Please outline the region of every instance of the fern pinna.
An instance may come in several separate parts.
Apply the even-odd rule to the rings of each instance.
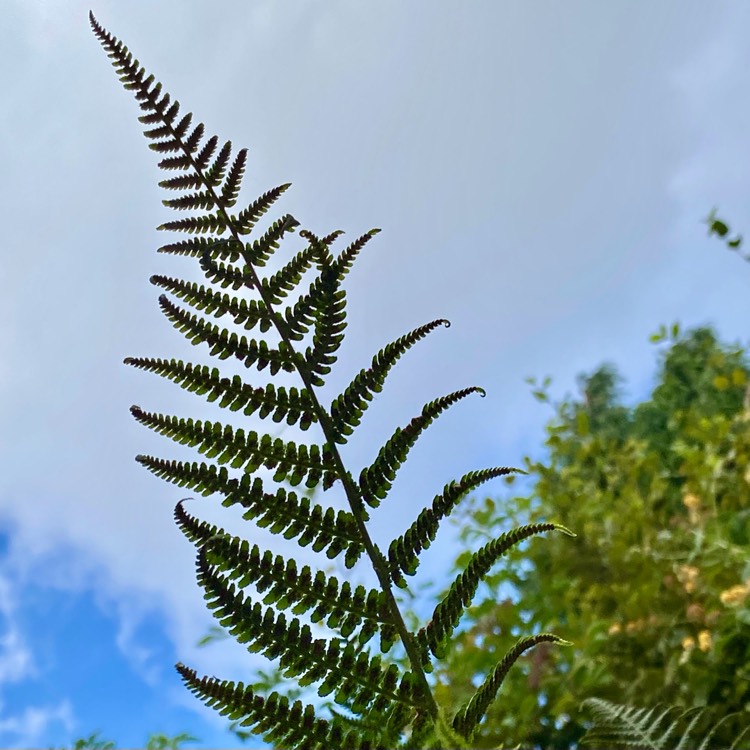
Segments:
[[[156,475],[205,496],[219,494],[225,506],[240,504],[246,518],[333,559],[342,556],[347,569],[365,557],[374,569],[380,589],[357,587],[248,543],[192,516],[179,501],[175,511],[176,524],[197,547],[197,575],[213,614],[248,649],[279,661],[283,675],[332,698],[347,711],[319,717],[313,707],[275,693],[262,697],[244,685],[201,676],[180,663],[176,667],[191,692],[278,747],[333,748],[464,746],[494,699],[507,670],[526,650],[543,641],[562,642],[547,632],[519,640],[455,717],[445,717],[436,704],[427,678],[433,658],[441,656],[483,577],[509,548],[534,535],[564,527],[551,523],[524,525],[479,549],[428,621],[416,634],[408,631],[393,592],[417,571],[419,554],[433,542],[440,524],[463,496],[488,480],[519,470],[501,467],[472,472],[446,486],[384,553],[368,532],[369,515],[386,499],[399,469],[420,434],[448,407],[482,388],[467,388],[429,402],[413,420],[396,431],[357,478],[345,467],[338,446],[347,442],[393,366],[413,345],[449,321],[435,319],[385,346],[327,407],[318,395],[336,359],[346,325],[344,280],[355,259],[378,231],[373,228],[336,254],[331,249],[340,232],[320,237],[305,229],[297,233],[306,242],[278,272],[262,272],[285,238],[301,225],[286,214],[249,242],[244,239],[290,185],[270,190],[245,207],[236,209],[247,153],[204,133],[204,124],[195,125],[129,51],[90,14],[91,25],[125,86],[138,100],[151,149],[162,155],[159,167],[179,173],[159,183],[179,196],[163,202],[173,210],[203,212],[167,222],[158,229],[190,233],[192,238],[162,246],[158,251],[196,258],[207,281],[205,285],[157,274],[150,281],[164,291],[158,302],[167,319],[194,344],[205,343],[217,359],[237,358],[249,369],[297,374],[300,386],[251,385],[238,376],[226,377],[217,369],[172,359],[128,358],[125,363],[159,375],[232,411],[319,432],[319,441],[310,444],[281,439],[216,422],[187,419],[131,407],[134,419],[179,443],[192,446],[213,462],[190,463],[139,455],[136,460]],[[281,485],[328,489],[340,481],[350,509],[337,512]],[[402,669],[364,647],[376,635],[384,655],[398,642],[403,644],[410,668]],[[299,615],[326,625],[333,637],[317,637]],[[210,321],[225,315],[232,319],[233,329]],[[251,584],[255,595],[242,593]]]

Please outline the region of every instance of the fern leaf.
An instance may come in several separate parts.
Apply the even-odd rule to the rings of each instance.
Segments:
[[[262,286],[264,293],[264,298],[271,304],[280,304],[300,281],[304,273],[311,267],[318,257],[319,249],[313,245],[309,245],[301,251],[281,269],[270,277],[262,281]]]
[[[245,474],[238,480],[229,478],[226,469],[204,464],[189,464],[138,455],[137,460],[156,475],[181,486],[189,486],[205,496],[219,492],[225,495],[224,506],[238,504],[247,509],[242,518],[254,521],[261,528],[269,528],[272,533],[281,534],[287,539],[294,539],[302,548],[310,544],[315,552],[325,551],[328,558],[333,559],[345,550],[345,566],[351,568],[364,551],[354,517],[348,511],[334,511],[331,507],[325,510],[318,504],[280,488],[273,494],[264,492],[261,480]],[[215,536],[221,530],[195,519],[182,508],[181,501],[175,508],[175,520],[190,541],[196,543]]]
[[[223,187],[219,201],[220,205],[231,208],[235,205],[239,192],[242,178],[246,165],[247,149],[241,149],[236,156]]]
[[[478,387],[470,387],[439,398],[425,405],[420,416],[416,417],[403,429],[399,428],[381,449],[375,461],[361,472],[359,483],[365,501],[372,507],[377,507],[386,496],[391,487],[398,469],[405,460],[410,449],[424,430],[444,411],[458,401],[475,392],[485,396],[484,390]]]
[[[219,210],[213,214],[210,214],[201,216],[187,217],[163,223],[156,228],[160,230],[180,231],[198,234],[204,234],[208,232],[216,233],[220,235],[226,231],[227,227],[223,211]]]
[[[331,366],[337,359],[335,355],[343,339],[346,326],[345,314],[346,298],[344,290],[340,288],[333,272],[329,267],[322,271],[320,279],[320,303],[316,311],[315,320],[315,330],[312,346],[307,348],[305,354],[305,362],[311,372],[318,376],[315,380],[317,385],[324,385],[322,377],[330,372]]]
[[[373,228],[358,238],[352,243],[334,259],[331,265],[336,278],[340,281],[348,273],[355,259],[367,243],[371,239],[382,230],[378,228]]]
[[[476,727],[482,719],[491,703],[495,700],[498,691],[508,671],[523,653],[541,642],[549,642],[564,645],[570,645],[568,642],[551,633],[542,633],[537,635],[520,639],[516,644],[503,658],[472,697],[457,713],[453,720],[452,725],[454,729],[466,738],[470,738]]]
[[[270,349],[265,340],[258,341],[237,335],[208,322],[205,318],[190,313],[176,305],[165,295],[161,295],[159,299],[160,308],[176,329],[183,333],[193,344],[206,343],[211,347],[210,354],[224,360],[233,356],[243,361],[246,367],[255,366],[259,371],[269,367],[270,373],[274,375],[281,370],[295,372],[294,355],[282,340],[277,349]]]
[[[458,501],[474,488],[491,479],[515,472],[525,474],[524,470],[508,467],[498,467],[467,473],[458,483],[452,482],[445,486],[442,493],[434,497],[431,508],[422,510],[417,519],[404,534],[391,542],[388,553],[390,574],[394,583],[403,588],[407,584],[402,574],[415,575],[418,564],[418,555],[425,549],[429,548],[437,533],[440,522],[450,514]]]
[[[595,724],[582,739],[582,743],[593,744],[605,741],[609,747],[624,746],[636,746],[651,750],[663,750],[668,740],[674,741],[671,736],[678,725],[677,721],[668,722],[669,716],[675,711],[675,707],[654,708],[648,709],[614,704],[597,698],[584,700],[584,705],[591,707],[595,717]],[[666,728],[662,725],[667,721]]]
[[[249,289],[254,287],[254,281],[247,271],[227,263],[215,261],[206,251],[200,261],[201,268],[209,281],[219,285],[225,289],[231,286],[235,291],[244,286]],[[266,317],[266,307],[262,300],[240,300],[240,305],[244,302],[249,306],[256,307],[265,312],[261,317]]]
[[[251,604],[234,585],[216,573],[206,561],[204,548],[198,552],[197,571],[198,582],[205,589],[208,606],[223,626],[252,652],[260,652],[271,659],[280,658],[280,668],[286,677],[295,678],[300,686],[321,682],[317,692],[322,698],[336,690],[334,700],[338,703],[351,702],[354,712],[364,712],[371,704],[378,710],[384,710],[395,701],[414,705],[413,686],[408,672],[399,680],[397,667],[393,664],[383,670],[380,657],[370,657],[364,652],[356,654],[353,644],[342,645],[342,640],[313,639],[309,626],[301,624],[297,618],[287,619],[283,613],[276,614],[271,607],[264,607],[258,602]]]
[[[256,267],[260,267],[264,266],[275,250],[278,249],[280,241],[286,232],[294,232],[299,223],[292,215],[288,214],[276,221],[275,221],[263,235],[259,239],[248,245],[248,255],[246,259],[247,263]]]
[[[155,275],[150,278],[151,283],[168,291],[186,302],[196,309],[212,314],[218,318],[226,314],[233,318],[236,325],[241,326],[246,330],[252,330],[259,322],[261,333],[266,331],[272,326],[272,317],[267,308],[263,303],[256,300],[247,301],[228,294],[216,292],[209,288],[197,283],[160,275]]]
[[[319,750],[336,747],[346,747],[355,750],[374,750],[375,744],[337,719],[327,720],[316,717],[314,707],[295,701],[290,707],[288,698],[273,692],[266,698],[254,694],[252,688],[243,684],[218,680],[212,677],[198,678],[196,671],[178,662],[176,669],[191,692],[222,715],[238,721],[240,726],[249,727],[254,734],[259,734],[268,742],[280,747],[290,747]]]
[[[258,220],[292,184],[288,183],[277,187],[265,193],[244,209],[234,218],[234,224],[238,233],[242,235],[249,234],[252,230]]]
[[[444,598],[437,606],[428,625],[419,631],[417,638],[422,648],[425,661],[429,660],[428,649],[439,658],[444,656],[447,640],[457,625],[464,610],[471,602],[482,579],[500,557],[516,545],[532,536],[549,531],[557,530],[569,535],[576,536],[562,525],[551,523],[537,523],[524,525],[504,534],[484,546],[473,555],[464,572],[459,575]]]
[[[228,464],[233,468],[242,468],[248,473],[256,471],[260,466],[275,471],[274,481],[287,481],[294,486],[305,480],[308,487],[314,487],[322,481],[329,486],[337,477],[337,469],[331,458],[326,446],[297,444],[272,438],[266,434],[259,437],[255,431],[249,432],[216,422],[188,419],[147,412],[134,405],[130,411],[137,421],[181,444],[194,447],[208,458],[215,458],[219,464]]]
[[[192,257],[202,257],[206,250],[207,250],[218,241],[214,238],[208,237],[192,237],[180,241],[164,245],[158,248],[157,252]]]
[[[444,319],[438,319],[417,328],[387,345],[374,356],[369,369],[362,369],[342,393],[333,400],[330,409],[336,443],[345,443],[347,438],[360,423],[363,414],[375,394],[381,391],[388,373],[400,358],[421,339],[441,325],[449,328],[450,322]]]
[[[171,380],[190,392],[205,396],[210,403],[219,400],[219,406],[234,411],[242,410],[247,417],[257,412],[261,418],[271,417],[274,422],[286,421],[289,425],[299,424],[301,430],[307,430],[311,424],[318,419],[308,392],[304,389],[276,387],[270,384],[263,388],[255,388],[245,383],[236,375],[231,379],[221,376],[218,369],[184,363],[180,360],[171,360],[147,358],[125,358],[125,364],[154,373]]]
[[[330,628],[337,630],[343,638],[349,638],[355,631],[360,644],[368,642],[378,631],[381,636],[381,651],[386,652],[396,639],[396,632],[391,622],[384,592],[358,585],[354,590],[348,580],[341,584],[336,578],[328,576],[319,570],[314,572],[307,565],[298,571],[296,561],[260,549],[237,537],[216,533],[203,539],[207,562],[244,588],[252,583],[259,594],[264,594],[263,603],[284,611],[291,606],[293,614],[298,615],[310,612],[311,622],[324,622]]]

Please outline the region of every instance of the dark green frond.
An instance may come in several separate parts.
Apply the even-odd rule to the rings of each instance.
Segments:
[[[270,470],[275,470],[274,481],[287,481],[294,486],[305,480],[308,487],[315,487],[322,481],[329,485],[337,478],[337,469],[326,446],[297,444],[273,438],[267,434],[260,436],[254,431],[249,432],[216,422],[188,419],[142,411],[139,406],[132,406],[131,412],[137,421],[183,445],[194,447],[208,458],[215,458],[219,464],[228,464],[233,468],[241,468],[247,473],[253,472],[262,466]]]
[[[381,450],[372,465],[361,472],[359,482],[364,500],[372,507],[377,507],[386,496],[391,487],[398,469],[405,460],[409,451],[424,430],[444,411],[458,401],[475,392],[485,396],[484,390],[478,387],[469,387],[437,399],[425,405],[420,416],[416,417],[403,429],[398,428]]]
[[[428,650],[440,659],[444,654],[447,640],[457,625],[465,609],[471,602],[482,579],[500,557],[513,547],[532,536],[549,531],[556,530],[575,537],[575,534],[560,524],[550,523],[537,523],[524,525],[502,535],[484,546],[473,555],[465,571],[457,577],[446,596],[437,606],[428,625],[420,630],[417,635],[425,660],[429,659]]]
[[[177,330],[181,331],[192,344],[206,343],[211,347],[210,354],[223,360],[233,356],[243,361],[246,367],[255,366],[259,371],[268,367],[273,376],[280,370],[295,372],[294,356],[283,340],[277,349],[270,349],[265,340],[258,341],[238,335],[209,322],[203,317],[190,313],[176,305],[165,295],[160,295],[159,300],[160,308]]]
[[[355,632],[360,643],[364,644],[378,631],[381,635],[381,651],[387,651],[396,639],[396,630],[390,623],[390,617],[384,593],[358,585],[354,590],[347,580],[343,584],[319,570],[314,572],[307,565],[298,571],[296,561],[278,555],[274,556],[270,551],[261,552],[257,545],[251,547],[245,539],[219,534],[205,537],[207,561],[243,588],[252,583],[258,592],[265,595],[262,602],[283,610],[292,607],[292,614],[299,615],[312,610],[310,617],[314,623],[324,621],[328,627],[338,630],[345,639]]]
[[[199,234],[203,234],[210,232],[222,235],[227,228],[223,211],[219,210],[215,213],[201,216],[187,217],[163,223],[157,227],[158,230],[181,231]]]
[[[163,205],[176,210],[207,210],[212,209],[216,205],[214,196],[211,191],[205,190],[172,199],[167,199],[162,201]]]
[[[138,455],[137,460],[154,474],[177,485],[194,489],[204,496],[220,493],[226,497],[221,503],[227,507],[238,504],[245,508],[244,520],[252,520],[261,528],[269,528],[272,533],[283,535],[285,539],[294,539],[301,546],[311,545],[315,552],[324,552],[330,560],[345,551],[345,567],[351,568],[364,551],[354,517],[347,511],[335,511],[330,507],[324,510],[320,504],[313,502],[307,497],[301,497],[280,487],[274,494],[264,492],[261,480],[246,474],[239,479],[229,478],[226,468],[203,464],[190,464]],[[182,500],[175,509],[175,520],[191,542],[198,543],[218,534],[218,528],[196,520],[181,507]]]
[[[345,291],[341,289],[333,271],[329,268],[324,268],[320,277],[320,301],[315,314],[315,329],[312,346],[307,348],[305,354],[305,361],[310,371],[317,376],[314,382],[318,385],[324,385],[322,377],[330,372],[331,366],[337,359],[335,354],[342,342],[346,325],[346,317],[345,313],[346,299]]]
[[[469,492],[488,480],[515,472],[525,474],[524,470],[507,467],[497,467],[468,473],[462,477],[460,481],[447,484],[441,494],[435,496],[431,508],[423,510],[415,521],[404,534],[391,542],[388,553],[390,573],[393,581],[401,587],[406,587],[406,582],[402,574],[415,575],[418,565],[417,556],[434,541],[440,522],[451,513],[457,502]]]
[[[335,692],[334,701],[352,706],[352,711],[360,713],[373,706],[378,710],[385,710],[395,701],[414,704],[413,686],[410,673],[406,673],[399,681],[399,668],[392,664],[384,670],[379,656],[371,657],[365,652],[356,652],[355,647],[340,640],[313,639],[311,629],[296,618],[287,619],[283,613],[277,613],[270,607],[263,607],[258,601],[254,604],[208,564],[202,548],[198,553],[197,570],[198,583],[204,588],[208,606],[223,626],[252,652],[261,652],[270,659],[280,658],[280,668],[286,677],[294,678],[301,687],[322,681],[317,693],[323,697]]]
[[[254,266],[259,267],[264,266],[275,250],[278,249],[280,241],[287,232],[294,232],[299,223],[292,215],[288,214],[276,221],[275,221],[263,235],[259,239],[247,244],[248,255],[246,261]]]
[[[166,244],[158,248],[157,252],[192,257],[200,257],[218,241],[214,238],[210,237],[191,237],[178,242]]]
[[[244,209],[234,218],[234,225],[237,231],[241,235],[245,235],[250,233],[258,220],[292,184],[288,182],[265,193]]]
[[[231,287],[236,291],[242,287],[253,288],[254,282],[251,275],[246,270],[224,262],[217,262],[205,251],[200,261],[201,268],[209,281],[220,286],[224,289]],[[264,311],[263,317],[267,317],[264,303],[260,300],[249,300],[246,304]],[[246,301],[241,299],[241,303]]]
[[[148,358],[126,358],[125,363],[172,380],[186,390],[205,396],[210,403],[219,400],[219,406],[234,411],[243,410],[244,414],[249,416],[257,412],[261,418],[271,417],[274,422],[286,421],[289,425],[298,424],[302,430],[307,430],[312,422],[318,422],[313,403],[306,389],[275,387],[272,383],[263,388],[256,388],[244,383],[237,374],[231,379],[221,376],[218,369],[184,363],[180,360],[171,360]]]
[[[357,239],[352,243],[334,259],[331,265],[333,273],[338,280],[342,280],[345,275],[349,272],[354,261],[366,243],[382,230],[378,228],[373,228]],[[328,245],[328,238],[324,238],[324,242]]]
[[[571,645],[554,634],[542,633],[533,636],[520,639],[516,644],[503,658],[472,697],[467,704],[461,707],[453,720],[453,728],[466,738],[470,738],[474,730],[484,716],[488,708],[495,699],[498,691],[507,673],[512,666],[524,652],[542,642],[549,642],[564,645]]]
[[[212,314],[218,318],[228,313],[233,319],[235,324],[242,327],[246,330],[252,330],[259,322],[261,333],[266,331],[272,326],[272,318],[266,306],[258,300],[246,300],[233,295],[218,292],[195,282],[189,282],[160,275],[155,275],[150,278],[151,283],[164,289],[184,300],[194,308]]]
[[[242,178],[246,165],[247,149],[241,149],[237,154],[222,189],[220,200],[220,205],[227,207],[234,207],[239,193]]]
[[[280,304],[301,280],[304,274],[316,261],[318,257],[318,248],[309,244],[281,269],[270,277],[262,281],[262,286],[264,297],[269,304]]]
[[[277,747],[291,747],[307,750],[327,750],[331,748],[345,747],[354,750],[374,750],[375,745],[337,719],[329,720],[317,718],[313,707],[296,701],[290,706],[287,697],[273,692],[266,698],[254,694],[250,686],[209,677],[198,678],[196,671],[178,662],[176,669],[191,692],[220,714],[238,722]]]
[[[419,327],[387,345],[374,356],[369,369],[362,369],[342,393],[333,400],[330,409],[333,428],[336,432],[336,442],[345,443],[347,438],[360,423],[363,414],[375,394],[381,391],[388,373],[406,351],[440,325],[450,327],[450,322],[444,319],[438,319]]]

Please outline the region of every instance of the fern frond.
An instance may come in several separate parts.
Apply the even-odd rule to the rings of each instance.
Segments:
[[[181,418],[131,408],[135,420],[176,441],[194,447],[214,463],[179,462],[138,455],[137,461],[157,476],[205,495],[219,493],[225,506],[242,505],[245,519],[332,558],[342,555],[349,569],[366,552],[381,590],[352,585],[251,545],[187,513],[179,502],[174,512],[178,526],[198,548],[198,579],[217,618],[241,642],[273,659],[279,657],[281,672],[303,686],[316,684],[320,696],[330,695],[353,714],[357,729],[349,731],[343,715],[325,723],[311,709],[273,695],[264,700],[235,684],[197,678],[195,672],[178,664],[180,674],[193,692],[281,747],[388,747],[411,729],[410,747],[424,737],[431,744],[464,741],[445,723],[426,678],[430,651],[438,655],[491,564],[511,546],[535,533],[560,527],[550,523],[523,527],[479,550],[434,612],[432,622],[415,636],[408,629],[391,587],[416,569],[418,554],[433,541],[439,525],[463,494],[490,478],[513,471],[504,467],[475,472],[448,486],[391,547],[387,558],[370,536],[368,507],[377,507],[388,494],[398,470],[421,433],[449,406],[481,388],[467,388],[431,402],[405,428],[396,430],[356,482],[343,461],[336,444],[345,443],[392,368],[407,350],[446,320],[434,320],[385,346],[325,411],[317,394],[337,357],[347,325],[344,280],[363,248],[380,229],[371,229],[336,255],[330,249],[340,230],[320,237],[303,228],[299,234],[310,243],[272,274],[260,275],[286,236],[301,225],[291,214],[284,214],[251,242],[243,239],[290,185],[280,185],[234,213],[247,163],[246,148],[233,155],[231,141],[221,142],[181,109],[123,45],[90,15],[91,27],[108,54],[125,88],[133,92],[143,113],[139,118],[161,169],[178,172],[159,183],[173,193],[163,205],[192,215],[163,223],[158,229],[190,233],[190,239],[162,245],[160,252],[197,258],[209,285],[156,274],[151,281],[193,309],[189,310],[162,293],[158,304],[166,317],[192,344],[207,343],[211,357],[236,358],[249,368],[297,374],[302,384],[300,388],[253,387],[238,376],[223,378],[217,369],[164,359],[128,358],[126,363],[159,375],[228,409],[307,428],[315,421],[322,432],[318,444],[299,444],[214,422]],[[273,471],[272,481],[327,489],[340,480],[351,510],[338,512],[281,488],[269,493],[253,472],[262,467]],[[399,637],[411,667],[387,666],[364,649],[375,632],[385,653]],[[504,675],[502,667],[466,711],[462,726],[478,721]],[[343,638],[313,639],[311,627],[283,610],[323,622]],[[228,314],[236,326],[255,332],[257,339],[216,325],[198,312],[218,318]],[[264,601],[252,603],[233,584],[253,585]],[[276,338],[270,344],[261,336],[271,330]],[[309,288],[297,290],[310,272]],[[505,658],[508,666],[518,657],[512,652]]]
[[[305,272],[311,268],[318,258],[318,248],[309,244],[281,269],[270,277],[262,281],[262,287],[264,294],[264,298],[268,300],[270,304],[280,304],[301,280]]]
[[[484,716],[489,706],[495,699],[498,691],[506,675],[511,667],[525,651],[543,642],[549,642],[564,645],[570,645],[568,642],[551,633],[542,633],[537,635],[520,639],[516,644],[503,658],[472,697],[457,713],[453,720],[452,725],[454,729],[466,738],[470,738],[475,729]]]
[[[93,30],[112,61],[125,88],[133,91],[145,114],[138,119],[146,126],[157,125],[144,131],[144,135],[151,141],[150,147],[159,153],[182,152],[179,156],[165,158],[158,165],[165,170],[192,171],[185,180],[173,179],[164,181],[167,189],[194,189],[207,182],[209,190],[199,199],[194,196],[174,199],[169,205],[174,208],[194,208],[197,201],[201,208],[220,208],[215,214],[203,217],[194,217],[165,224],[160,228],[201,233],[208,231],[223,232],[226,228],[226,208],[234,205],[240,188],[246,157],[246,148],[239,151],[229,172],[224,179],[227,164],[231,153],[231,142],[227,143],[209,169],[210,161],[218,143],[217,135],[212,136],[201,146],[205,129],[201,122],[188,135],[193,113],[189,113],[176,122],[180,108],[179,101],[172,102],[169,94],[162,94],[162,86],[140,66],[125,46],[102,27],[91,13],[90,22]],[[220,196],[213,191],[221,187]]]
[[[428,650],[440,659],[445,654],[446,642],[458,623],[465,609],[471,602],[483,577],[487,574],[496,561],[511,548],[532,536],[549,531],[556,530],[575,537],[575,534],[560,524],[550,523],[536,523],[524,525],[502,535],[484,546],[472,556],[464,572],[459,575],[451,586],[448,593],[435,609],[429,624],[418,632],[417,639],[422,649],[424,662],[429,660]]]
[[[259,371],[268,367],[273,376],[281,370],[295,372],[295,357],[285,342],[281,341],[276,349],[270,348],[265,340],[258,341],[238,335],[209,322],[203,317],[190,313],[176,305],[165,295],[160,295],[159,300],[160,309],[173,325],[178,330],[193,344],[206,343],[211,347],[210,354],[225,360],[233,356],[243,361],[246,367],[256,367]]]
[[[286,183],[271,190],[265,193],[244,209],[234,218],[234,225],[238,233],[242,235],[249,234],[252,230],[259,218],[268,211],[275,202],[291,185],[291,183]]]
[[[204,234],[210,232],[221,235],[228,229],[224,215],[222,210],[217,210],[216,213],[200,216],[187,217],[163,223],[156,228],[160,230],[179,231],[200,234]]]
[[[224,289],[231,287],[236,291],[243,287],[250,289],[254,287],[255,283],[250,273],[230,263],[216,262],[211,256],[209,251],[204,251],[200,261],[200,266],[208,280]],[[243,300],[239,304],[244,302],[249,306],[258,308],[264,312],[261,318],[266,317],[266,306],[262,300]]]
[[[337,469],[326,446],[297,444],[264,434],[260,438],[254,430],[249,432],[216,422],[188,419],[148,412],[135,405],[130,410],[137,421],[183,445],[194,447],[208,458],[215,458],[219,464],[228,464],[233,468],[243,468],[246,473],[254,472],[261,466],[275,471],[274,481],[288,481],[293,487],[305,479],[307,487],[315,487],[322,481],[328,486],[338,478]]]
[[[373,228],[358,238],[353,242],[343,251],[332,260],[331,267],[336,279],[341,280],[349,271],[355,259],[367,243],[371,239],[382,230],[378,228]]]
[[[317,503],[311,503],[310,499],[279,488],[275,494],[265,493],[260,479],[244,475],[240,480],[229,479],[225,468],[218,469],[213,465],[183,464],[178,462],[139,456],[138,461],[158,476],[181,485],[192,485],[204,495],[222,492],[226,497],[222,504],[226,507],[240,503],[246,510],[242,518],[255,521],[259,528],[269,528],[272,533],[281,534],[288,540],[294,540],[302,547],[310,545],[315,552],[324,552],[330,560],[345,551],[345,566],[350,569],[365,550],[359,537],[354,517],[348,511],[334,511],[331,507],[325,510]],[[180,500],[175,509],[175,520],[188,539],[195,544],[204,542],[222,531],[217,527],[196,519],[184,510]]]
[[[381,391],[388,373],[401,357],[415,344],[441,325],[449,328],[450,322],[444,319],[438,319],[417,328],[387,345],[374,356],[369,369],[362,369],[342,393],[334,399],[330,407],[332,426],[335,431],[335,442],[346,443],[346,436],[352,434],[355,427],[359,425],[363,414],[375,394]]]
[[[192,237],[172,243],[165,244],[157,249],[157,252],[192,257],[202,257],[205,251],[217,242],[216,238],[208,237],[202,237]]]
[[[418,556],[424,549],[429,548],[437,533],[440,522],[450,514],[458,501],[474,488],[491,479],[512,473],[526,474],[524,470],[508,467],[493,468],[470,472],[463,476],[459,482],[451,482],[445,486],[442,493],[434,497],[431,508],[422,510],[416,520],[403,535],[393,540],[389,546],[388,556],[391,579],[402,589],[407,585],[403,575],[415,575],[419,563]]]
[[[337,719],[327,720],[316,717],[314,707],[295,701],[290,707],[288,699],[274,691],[266,698],[254,694],[250,686],[209,677],[198,678],[196,671],[178,662],[176,669],[191,692],[222,715],[238,721],[240,726],[249,727],[254,734],[259,734],[268,742],[281,747],[293,747],[308,750],[325,750],[336,747],[346,747],[355,750],[374,750],[375,744]]]
[[[155,275],[150,278],[151,283],[164,289],[184,300],[194,308],[214,315],[218,318],[226,314],[232,316],[235,324],[242,327],[246,330],[252,330],[260,321],[260,329],[263,333],[272,326],[272,319],[267,307],[259,301],[240,299],[232,295],[220,293],[195,282],[190,282],[161,275]]]
[[[270,417],[275,422],[285,421],[290,425],[298,424],[302,430],[307,430],[318,418],[308,392],[304,389],[276,387],[270,383],[264,388],[254,388],[246,383],[236,374],[232,379],[222,377],[218,369],[184,363],[180,360],[171,360],[148,358],[125,358],[124,363],[169,379],[191,392],[206,397],[209,402],[219,401],[219,406],[234,411],[242,410],[248,417],[257,411],[260,418]]]
[[[386,496],[391,487],[400,466],[405,461],[409,451],[424,430],[444,411],[458,401],[473,393],[485,394],[484,389],[477,387],[469,387],[437,399],[425,405],[420,416],[416,417],[403,429],[399,428],[381,449],[375,461],[361,472],[359,482],[365,502],[372,507],[377,507]]]
[[[370,657],[364,652],[356,653],[353,644],[345,644],[340,640],[313,639],[311,629],[296,618],[287,619],[283,613],[276,614],[272,608],[253,604],[237,590],[234,585],[216,573],[206,560],[205,549],[198,552],[197,571],[198,582],[205,589],[208,606],[223,626],[252,652],[261,652],[270,659],[279,658],[281,672],[287,677],[294,678],[301,687],[319,681],[318,694],[323,697],[335,692],[335,702],[350,704],[355,712],[363,712],[372,704],[376,710],[384,710],[394,701],[414,705],[413,686],[410,672],[406,672],[399,681],[399,670],[395,663],[383,670],[380,657]]]
[[[253,584],[260,595],[264,593],[263,603],[284,610],[291,607],[293,614],[298,615],[311,611],[310,618],[315,623],[323,621],[329,628],[337,630],[344,639],[355,633],[360,644],[368,642],[376,632],[380,634],[382,652],[387,652],[396,640],[396,631],[392,625],[384,593],[361,585],[353,589],[348,581],[341,583],[334,577],[328,576],[319,570],[314,572],[307,565],[298,571],[296,562],[268,551],[262,552],[256,544],[251,547],[247,541],[225,534],[217,533],[204,539],[207,561],[242,587]]]
[[[321,272],[320,281],[321,298],[315,314],[315,331],[313,339],[313,345],[307,348],[305,354],[305,362],[310,371],[314,376],[314,382],[318,385],[323,385],[324,381],[322,377],[330,372],[331,366],[337,359],[335,354],[343,340],[346,326],[345,312],[346,300],[345,290],[341,289],[333,271],[328,267]]]
[[[294,232],[299,223],[292,215],[288,214],[276,221],[275,221],[263,235],[259,239],[248,245],[247,250],[247,255],[245,259],[248,264],[255,267],[260,267],[264,266],[275,250],[279,248],[279,243],[286,232]]]

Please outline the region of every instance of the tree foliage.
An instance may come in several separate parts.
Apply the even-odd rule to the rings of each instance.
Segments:
[[[657,382],[649,398],[632,408],[621,403],[619,373],[609,364],[579,379],[580,396],[554,404],[555,415],[547,427],[546,458],[526,461],[533,492],[499,501],[489,498],[464,505],[455,518],[464,540],[473,544],[495,536],[507,526],[554,517],[578,532],[576,540],[553,539],[515,551],[486,580],[486,586],[468,614],[470,625],[462,630],[438,671],[438,699],[456,706],[491,669],[508,635],[556,629],[574,642],[575,648],[551,650],[542,645],[518,662],[523,666],[510,674],[500,702],[489,711],[476,747],[494,747],[500,742],[524,742],[539,748],[572,748],[587,729],[589,714],[579,709],[584,699],[597,698],[620,704],[651,707],[661,703],[703,707],[706,727],[722,721],[714,736],[717,746],[728,746],[750,720],[750,390],[746,350],[721,343],[709,327],[681,334],[677,325],[654,334],[652,341],[663,348]],[[537,399],[549,402],[548,382],[535,390]]]

